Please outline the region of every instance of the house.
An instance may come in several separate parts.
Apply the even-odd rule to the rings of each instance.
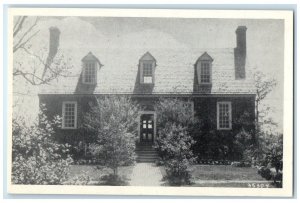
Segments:
[[[255,92],[253,80],[247,63],[246,34],[247,27],[239,26],[236,30],[236,48],[211,49],[201,49],[185,51],[169,49],[152,49],[142,54],[134,49],[108,51],[100,49],[95,53],[90,52],[77,59],[80,63],[74,70],[70,77],[59,79],[39,92],[39,101],[47,106],[49,116],[61,115],[63,119],[61,128],[57,134],[57,140],[73,144],[86,143],[89,139],[78,128],[83,119],[83,115],[87,110],[95,95],[107,95],[112,94],[129,95],[146,109],[140,112],[140,123],[138,131],[140,138],[140,143],[151,145],[157,137],[156,124],[157,126],[156,115],[153,105],[160,97],[173,97],[187,99],[191,101],[196,116],[206,122],[204,131],[214,130],[221,135],[228,146],[234,142],[234,134],[244,128],[254,128],[253,123],[255,116]],[[234,121],[239,119],[246,114],[250,125],[246,126]],[[57,30],[52,29],[50,35],[59,35]]]

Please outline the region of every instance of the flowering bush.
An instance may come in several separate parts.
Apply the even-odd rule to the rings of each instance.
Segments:
[[[97,137],[96,142],[89,145],[89,149],[92,155],[98,159],[103,161],[104,165],[112,169],[114,173],[115,179],[117,179],[119,166],[132,164],[135,159],[135,142],[137,138],[137,132],[138,105],[131,100],[130,98],[122,96],[109,96],[102,98],[97,98],[97,105],[91,107],[91,111],[86,114],[85,117],[83,127],[89,134],[93,134]]]
[[[256,153],[258,154],[257,159],[257,164],[259,167],[259,171],[258,171],[262,176],[263,177],[267,179],[272,179],[277,187],[282,187],[282,177],[283,173],[282,169],[283,165],[283,135],[281,134],[276,135],[272,134],[263,133],[260,135],[259,142],[259,147]]]
[[[194,142],[192,138],[188,134],[185,128],[172,124],[171,126],[167,126],[159,132],[159,137],[156,143],[156,148],[161,152],[159,153],[163,155],[162,159],[166,168],[166,177],[171,185],[175,185],[190,184],[190,180],[191,176],[189,169],[191,164],[194,163],[195,159],[192,152],[191,147]]]
[[[60,125],[61,121],[60,117],[55,117],[52,121],[48,121],[47,117],[44,114],[44,108],[43,105],[39,117],[39,121],[36,121],[33,125],[29,126],[25,125],[24,118],[17,118],[13,119],[12,150],[12,182],[15,184],[49,184],[53,185],[60,184],[67,180],[69,166],[72,161],[71,157],[68,154],[69,146],[67,145],[59,144],[54,141],[54,126]]]
[[[191,148],[194,143],[194,141],[188,132],[189,127],[194,123],[193,116],[192,106],[187,102],[176,99],[161,99],[157,104],[155,108],[157,113],[158,127],[158,137],[156,140],[155,148],[157,149],[159,154],[166,169],[166,174],[165,178],[168,180],[171,185],[177,185],[190,184],[191,174],[189,170],[190,166],[196,160],[192,152]]]

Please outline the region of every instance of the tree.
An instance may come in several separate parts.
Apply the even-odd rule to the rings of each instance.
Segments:
[[[256,105],[256,119],[255,117],[256,131],[257,142],[256,149],[253,153],[257,159],[257,164],[261,167],[259,171],[263,178],[269,179],[273,179],[277,187],[281,187],[282,177],[282,172],[283,146],[283,135],[276,133],[273,129],[269,132],[266,131],[266,126],[271,126],[271,128],[277,125],[272,119],[268,117],[268,114],[271,109],[269,106],[263,106],[262,103],[267,96],[273,89],[277,85],[277,81],[275,79],[269,78],[261,72],[256,72],[254,76],[255,80],[256,93],[256,97],[255,101]],[[275,168],[275,174],[270,173],[272,168]]]
[[[256,116],[255,119],[257,131],[260,131],[260,127],[263,123],[267,123],[274,124],[274,123],[269,117],[267,120],[266,116],[268,112],[270,109],[270,107],[265,107],[261,106],[262,102],[273,89],[277,84],[276,80],[272,78],[267,78],[265,74],[260,71],[256,71],[254,75],[255,85],[256,90],[255,107]]]
[[[32,85],[39,85],[48,84],[53,80],[60,76],[66,77],[68,74],[68,69],[70,69],[69,62],[59,50],[59,38],[60,32],[58,28],[52,27],[49,28],[50,32],[50,38],[49,49],[43,48],[43,44],[41,44],[40,50],[33,50],[31,42],[38,34],[40,31],[38,28],[39,17],[18,16],[14,19],[13,34],[13,45],[14,61],[13,74],[14,78],[22,77],[27,82]]]
[[[44,113],[45,109],[43,107],[39,115],[39,121],[36,121],[34,125],[27,127],[22,120],[13,120],[13,134],[12,141],[13,145],[12,152],[12,182],[15,184],[46,184],[54,185],[63,184],[68,178],[69,165],[73,162],[68,153],[69,149],[69,145],[59,144],[54,140],[54,135],[55,133],[54,128],[60,125],[61,121],[60,117],[56,117],[51,121],[48,120]]]
[[[49,120],[44,114],[45,108],[42,106],[37,120],[29,125],[25,122],[30,118],[26,118],[15,109],[23,104],[16,99],[16,93],[23,96],[34,96],[29,91],[33,91],[35,86],[44,85],[61,76],[70,68],[67,61],[59,50],[59,39],[60,31],[56,28],[50,28],[50,38],[49,49],[43,48],[43,44],[39,44],[40,50],[33,49],[31,42],[37,36],[40,31],[38,28],[39,17],[18,16],[14,19],[13,34],[13,76],[14,82],[21,84],[21,86],[29,85],[27,92],[16,92],[20,89],[14,85],[14,103],[13,126],[12,139],[13,143],[12,148],[13,153],[12,160],[12,182],[16,184],[61,184],[67,179],[69,167],[72,160],[68,154],[69,146],[57,143],[54,139],[54,128],[60,125],[60,120],[57,116],[53,120]]]
[[[96,98],[96,105],[92,106],[90,111],[84,116],[84,123],[82,127],[90,133],[97,136],[96,143],[90,145],[90,149],[93,155],[104,161],[103,164],[113,170],[113,177],[118,177],[118,167],[119,167],[127,163],[133,162],[135,158],[135,142],[137,139],[138,113],[139,108],[137,104],[130,99],[130,97],[113,95],[114,96],[108,96]]]
[[[165,178],[167,178],[170,184],[175,185],[189,184],[190,182],[191,174],[189,170],[191,165],[195,160],[192,150],[192,146],[195,142],[189,132],[194,123],[194,118],[193,111],[191,103],[187,101],[183,101],[179,99],[160,99],[155,106],[155,110],[157,113],[158,133],[158,137],[156,141],[155,146],[166,168],[166,174]]]

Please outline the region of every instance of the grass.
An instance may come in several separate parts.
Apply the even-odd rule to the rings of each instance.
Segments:
[[[98,185],[110,185],[110,184],[106,181],[103,181],[102,178],[114,172],[110,169],[102,166],[90,165],[72,165],[70,168],[69,177],[74,177],[82,175],[84,172],[89,177],[91,181]],[[122,185],[128,185],[128,182],[131,175],[132,174],[133,166],[122,166],[124,167],[119,167],[118,172],[118,174],[121,180],[119,184]],[[111,184],[111,185],[115,185],[116,183],[115,182]]]
[[[245,188],[254,187],[274,187],[270,184],[263,178],[257,173],[257,169],[248,167],[235,167],[228,165],[195,165],[191,167],[192,177],[192,181],[194,184],[184,186],[201,187],[241,187]],[[109,177],[108,175],[112,173],[111,169],[100,166],[88,165],[72,165],[69,174],[71,178],[80,175],[84,172],[88,175],[95,185],[128,185],[128,182],[133,170],[133,166],[128,166],[120,167],[118,172],[121,179],[116,182],[105,182],[101,177]],[[164,167],[160,166],[160,170],[163,176],[166,175]],[[166,182],[165,186],[169,186]]]
[[[249,167],[236,167],[229,165],[195,165],[191,168],[192,174],[192,176],[197,180],[239,180],[239,181],[243,180],[264,181],[266,180],[260,176],[257,172],[257,169]]]

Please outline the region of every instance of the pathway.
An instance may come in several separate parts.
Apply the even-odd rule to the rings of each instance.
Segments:
[[[161,173],[160,168],[153,163],[137,163],[134,167],[132,172],[131,179],[129,182],[129,185],[132,186],[161,186],[163,183],[162,178],[163,178]]]

